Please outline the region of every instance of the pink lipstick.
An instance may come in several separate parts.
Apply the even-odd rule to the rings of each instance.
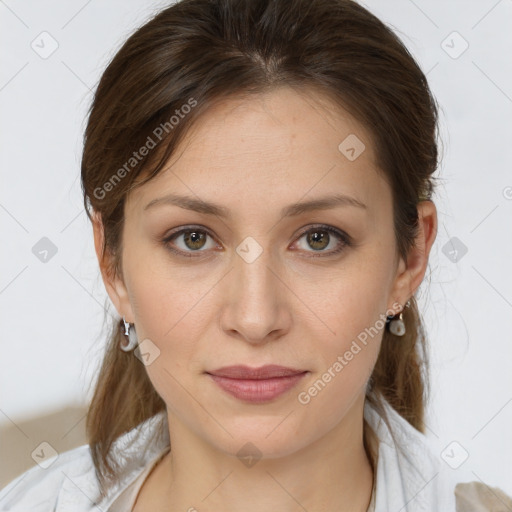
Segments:
[[[270,401],[276,398],[292,388],[306,375],[307,371],[275,365],[268,365],[257,368],[253,368],[243,365],[237,365],[222,368],[213,371],[207,372],[215,383],[222,389],[229,394],[241,400],[253,403],[262,403]]]

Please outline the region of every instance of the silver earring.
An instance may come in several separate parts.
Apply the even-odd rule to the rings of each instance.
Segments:
[[[129,323],[125,321],[125,317],[123,315],[123,321],[125,330],[124,335],[127,338],[128,342],[125,346],[121,341],[120,346],[121,350],[128,352],[133,350],[137,347],[138,343],[137,336],[135,330],[135,325]]]
[[[405,325],[403,319],[403,314],[401,311],[398,317],[399,318],[391,317],[389,321],[389,331],[393,334],[397,336],[403,336],[406,332]],[[404,307],[410,307],[410,301],[409,299]]]
[[[402,311],[399,315],[398,320],[397,318],[393,318],[389,323],[389,331],[393,334],[397,336],[402,336],[406,333],[405,325],[403,321],[403,315]]]

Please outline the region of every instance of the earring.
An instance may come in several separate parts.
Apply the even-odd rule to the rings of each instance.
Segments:
[[[389,331],[393,334],[397,336],[402,336],[406,333],[405,325],[403,321],[403,315],[402,311],[399,315],[398,320],[397,318],[393,318],[389,323]]]
[[[403,319],[403,314],[404,313],[400,312],[398,318],[393,317],[388,317],[389,321],[389,331],[393,334],[397,336],[403,336],[406,332],[405,325]],[[410,307],[410,301],[409,299],[404,307]]]
[[[124,334],[129,342],[125,346],[121,341],[120,346],[121,350],[128,352],[133,350],[137,347],[138,343],[137,336],[135,330],[135,325],[129,323],[125,321],[125,317],[123,315],[123,321],[125,330]],[[129,328],[133,325],[133,329]]]

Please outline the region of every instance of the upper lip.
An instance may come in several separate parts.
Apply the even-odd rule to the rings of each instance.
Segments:
[[[306,372],[303,370],[276,365],[267,365],[255,368],[244,365],[235,365],[219,368],[219,369],[207,372],[207,373],[218,376],[236,379],[265,379],[289,376]]]

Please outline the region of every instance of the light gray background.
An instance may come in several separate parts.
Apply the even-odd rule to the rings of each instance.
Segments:
[[[137,0],[47,1],[0,1],[0,38],[2,46],[0,77],[1,139],[0,221],[2,237],[0,284],[1,355],[0,364],[0,423],[10,423],[72,403],[82,404],[91,396],[86,389],[100,361],[104,343],[101,333],[105,292],[97,266],[91,229],[82,206],[79,169],[86,110],[105,65],[131,32],[166,3]],[[439,230],[420,297],[431,345],[432,400],[428,412],[429,436],[441,456],[462,481],[481,480],[512,494],[512,271],[512,63],[512,0],[452,1],[373,0],[362,4],[397,31],[427,75],[441,109],[443,163],[437,174],[442,181],[435,198],[439,217]],[[42,237],[48,237],[59,251],[44,264],[31,250]],[[39,55],[58,43],[58,48],[45,59]],[[468,249],[464,255],[454,237]]]

